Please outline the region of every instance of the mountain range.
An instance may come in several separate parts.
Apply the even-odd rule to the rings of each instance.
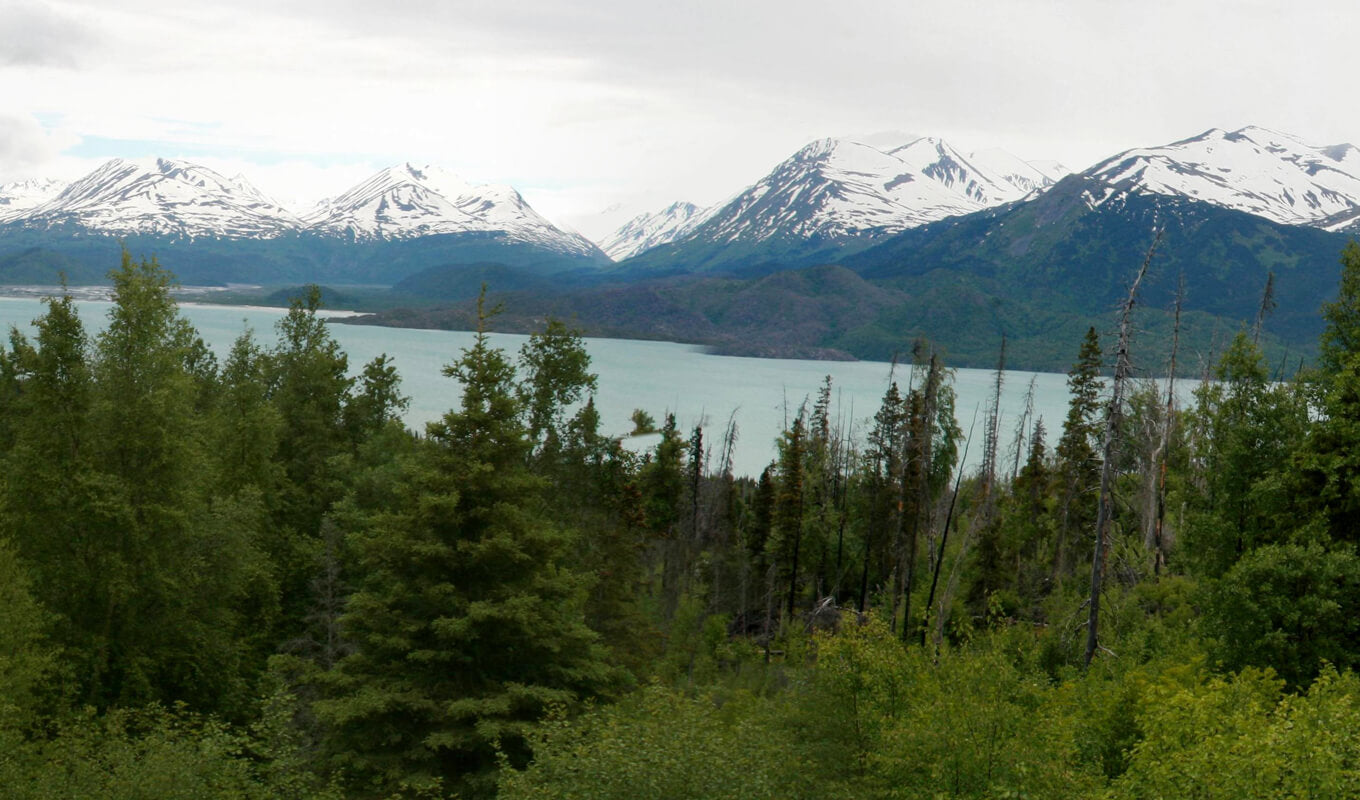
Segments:
[[[876,140],[871,144],[852,139],[821,139],[805,146],[755,184],[718,206],[677,219],[668,209],[657,217],[643,215],[617,232],[611,244],[632,227],[649,229],[644,246],[630,251],[637,259],[626,263],[626,269],[639,272],[720,271],[751,262],[777,261],[782,267],[814,264],[846,249],[864,248],[874,241],[929,222],[973,212],[1017,199],[1052,184],[1067,171],[1055,163],[1033,165],[996,149],[966,156],[936,137],[910,137],[903,141]],[[663,224],[670,218],[678,221],[668,228]]]
[[[532,209],[511,186],[471,185],[438,168],[406,164],[385,169],[353,188],[298,215],[284,208],[241,176],[228,178],[210,169],[184,161],[161,158],[137,160],[112,159],[70,185],[33,181],[0,186],[0,281],[51,283],[60,269],[72,283],[100,283],[123,242],[137,254],[156,254],[174,266],[183,281],[195,283],[321,281],[354,284],[390,284],[431,265],[508,259],[521,269],[542,275],[597,270],[611,262],[597,246],[580,235],[557,228]]]
[[[1314,147],[1295,137],[1257,127],[1248,127],[1229,132],[1214,128],[1195,137],[1154,148],[1130,150],[1107,159],[1082,174],[1120,190],[1185,197],[1257,215],[1278,223],[1318,227],[1328,230],[1343,230],[1352,224],[1360,210],[1360,150],[1349,144]]]
[[[1001,334],[1028,344],[1036,366],[1060,354],[1043,354],[1042,331],[1080,327],[1107,314],[1145,252],[1155,229],[1165,231],[1145,294],[1149,305],[1166,304],[1181,274],[1186,276],[1188,313],[1203,330],[1250,317],[1268,274],[1275,273],[1279,307],[1272,326],[1283,347],[1303,348],[1319,327],[1318,306],[1335,288],[1337,253],[1348,236],[1360,233],[1360,151],[1350,145],[1314,146],[1287,134],[1249,126],[1235,131],[1215,129],[1170,144],[1127,150],[1074,175],[1053,162],[1027,162],[994,149],[964,154],[939,138],[907,136],[824,139],[810,143],[723,203],[705,209],[684,202],[635,218],[597,244],[542,217],[510,186],[475,186],[433,166],[397,165],[306,211],[287,210],[240,176],[228,178],[202,166],[170,159],[113,160],[73,183],[33,181],[0,185],[0,283],[50,283],[59,269],[72,284],[99,282],[124,243],[137,255],[156,253],[188,283],[383,285],[417,305],[460,301],[486,281],[543,314],[565,310],[599,331],[720,343],[725,349],[889,357],[904,336],[923,334],[942,340],[966,361],[978,360]],[[790,309],[785,342],[746,323],[770,317],[712,307],[704,292],[738,293],[745,303]],[[866,319],[852,324],[853,313],[810,325],[818,299],[835,308],[862,308]],[[837,264],[840,272],[769,282],[766,277]],[[657,314],[624,311],[625,298],[633,298]],[[662,297],[681,305],[663,313]]]
[[[830,139],[812,143],[728,203],[707,212],[704,222],[621,264],[620,269],[645,274],[709,271],[745,274],[838,261],[912,228],[1020,201],[1034,202],[1066,175],[1066,169],[1051,163],[1027,163],[996,150],[962,156],[942,140],[926,137],[895,146],[872,146],[849,140]],[[1290,225],[1305,225],[1331,231],[1360,231],[1360,151],[1351,145],[1311,146],[1292,136],[1249,126],[1233,132],[1214,129],[1178,142],[1119,153],[1080,173],[1093,205],[1130,193],[1184,198]]]

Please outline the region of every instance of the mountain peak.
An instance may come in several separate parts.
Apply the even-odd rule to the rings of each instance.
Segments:
[[[0,185],[0,220],[5,220],[21,214],[46,202],[57,196],[65,186],[63,182],[53,179],[24,179]]]
[[[472,185],[446,169],[430,165],[415,165],[408,162],[386,168],[337,197],[325,200],[304,218],[309,229],[333,235],[367,239],[410,239],[432,235],[475,233],[502,236],[510,240],[533,244],[566,254],[605,260],[596,246],[583,237],[557,228],[532,209],[515,188],[502,185]]]
[[[645,213],[631,219],[600,243],[601,249],[615,261],[621,261],[656,247],[682,238],[705,221],[714,209],[702,209],[690,202],[678,201],[657,212]]]
[[[911,143],[922,138],[919,134],[895,130],[859,135],[852,135],[841,138],[870,146],[883,151],[888,152]]]
[[[940,137],[890,136],[885,137],[825,138],[809,142],[727,203],[711,211],[669,250],[641,263],[645,269],[682,261],[685,268],[719,269],[752,258],[793,260],[816,257],[842,247],[861,247],[878,238],[944,218],[966,214],[1023,197],[1035,188],[1053,184],[1053,178],[1015,158],[990,160],[1007,162],[1009,169],[998,169],[965,156]],[[638,218],[614,235],[633,234],[652,222],[652,217]]]
[[[228,179],[206,167],[179,160],[162,158],[129,159],[113,158],[23,214],[9,219],[31,228],[51,228],[71,225],[113,234],[153,234],[184,237],[271,238],[299,228],[299,220],[243,179]]]
[[[1360,207],[1360,156],[1349,144],[1317,148],[1292,135],[1256,126],[1247,126],[1230,132],[1215,128],[1198,136],[1160,146],[1128,150],[1094,166],[1087,175],[1123,189],[1156,194],[1189,197],[1261,216],[1278,223],[1321,226]]]
[[[80,229],[109,234],[143,234],[184,238],[271,239],[287,233],[310,232],[364,239],[406,239],[446,233],[475,233],[599,262],[607,260],[597,247],[579,235],[561,231],[535,212],[512,186],[472,186],[449,171],[434,166],[405,163],[385,168],[340,196],[321,203],[303,222],[239,174],[229,179],[207,167],[182,160],[154,157],[135,159],[113,158],[59,191],[54,181],[36,186],[0,186],[0,221],[29,229]]]

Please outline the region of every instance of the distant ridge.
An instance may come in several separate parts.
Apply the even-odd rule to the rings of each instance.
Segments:
[[[1360,150],[1349,144],[1313,146],[1289,134],[1249,126],[1231,132],[1216,128],[1187,139],[1160,146],[1130,150],[1108,158],[1083,174],[1119,189],[1190,198],[1253,214],[1278,223],[1341,230],[1352,224],[1360,214]]]
[[[625,270],[658,274],[676,271],[749,271],[766,262],[792,268],[816,263],[843,248],[862,248],[877,240],[916,226],[1013,201],[1056,180],[1049,172],[999,151],[988,151],[976,159],[961,153],[939,137],[918,137],[905,142],[891,138],[874,138],[874,145],[847,138],[827,138],[810,143],[727,202],[703,213],[702,222],[666,240],[658,237],[623,266]],[[615,241],[626,232],[620,229],[609,241]]]
[[[499,261],[537,275],[597,270],[611,262],[599,248],[579,235],[561,230],[536,213],[511,187],[470,185],[434,167],[390,167],[301,217],[283,208],[243,177],[228,178],[208,168],[176,159],[135,160],[113,159],[67,186],[50,181],[17,183],[0,187],[0,282],[56,281],[59,272],[73,283],[98,283],[116,262],[120,240],[140,254],[158,254],[184,281],[203,283],[241,282],[270,284],[314,280],[356,284],[391,284],[410,274],[439,264]]]

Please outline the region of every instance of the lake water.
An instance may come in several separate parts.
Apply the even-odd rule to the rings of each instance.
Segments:
[[[630,431],[632,410],[643,408],[660,423],[665,413],[674,413],[686,438],[694,426],[704,424],[706,441],[717,444],[730,418],[736,421],[738,436],[734,464],[736,473],[755,476],[775,457],[775,442],[786,422],[805,401],[810,408],[826,375],[832,376],[834,416],[861,442],[890,380],[890,364],[877,362],[832,362],[716,356],[690,345],[648,341],[588,339],[586,343],[599,384],[596,400],[605,434],[622,435]],[[473,333],[330,324],[330,331],[348,354],[353,372],[382,352],[392,356],[411,402],[405,421],[417,430],[457,405],[460,394],[458,382],[442,376],[441,369],[472,343]],[[1050,373],[1006,372],[1003,386],[1001,436],[1003,454],[1012,441],[1032,380],[1034,415],[1043,419],[1052,445],[1067,411],[1066,375]],[[247,326],[265,346],[275,342],[275,323],[286,313],[282,309],[184,304],[182,311],[221,358]],[[953,375],[958,423],[966,434],[976,411],[978,420],[967,462],[975,466],[980,457],[983,417],[994,379],[992,371],[959,369]],[[39,299],[0,297],[0,325],[31,331],[31,322],[45,311]],[[103,328],[110,302],[80,299],[77,304],[88,332]],[[514,356],[528,337],[493,333],[491,340]],[[909,371],[899,365],[896,378],[905,392]]]

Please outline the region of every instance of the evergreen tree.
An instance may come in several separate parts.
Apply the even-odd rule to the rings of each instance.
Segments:
[[[802,413],[799,413],[781,439],[778,466],[778,489],[774,505],[770,546],[774,549],[773,561],[778,565],[787,586],[786,613],[791,621],[799,598],[800,574],[804,530],[805,476],[807,437]]]
[[[469,796],[490,796],[498,747],[520,765],[528,758],[523,736],[552,704],[570,704],[604,689],[614,674],[582,614],[587,582],[566,565],[573,554],[574,537],[548,520],[544,506],[544,482],[529,471],[525,460],[532,448],[516,388],[514,367],[490,344],[483,326],[470,349],[444,371],[463,385],[461,406],[428,427],[428,443],[406,464],[406,476],[386,503],[370,510],[350,539],[360,576],[343,623],[356,649],[332,674],[335,696],[317,707],[331,728],[333,753],[362,792],[388,793],[402,786],[459,788]]]
[[[268,368],[267,359],[248,329],[234,343],[223,368],[216,423],[210,434],[211,452],[217,460],[218,492],[229,497],[250,488],[261,493],[277,491],[283,473],[274,458],[280,433],[281,420],[278,411],[269,401]]]
[[[106,329],[90,352],[70,298],[50,301],[48,314],[38,322],[37,348],[21,347],[27,408],[18,431],[4,513],[22,554],[35,568],[35,588],[41,601],[61,617],[53,633],[59,643],[70,648],[83,701],[95,706],[181,701],[203,710],[241,712],[251,669],[243,614],[268,606],[272,591],[251,530],[230,509],[213,509],[198,386],[206,377],[196,334],[180,315],[169,293],[171,278],[153,260],[134,263],[125,251],[121,268],[111,273],[114,302]]]
[[[332,458],[344,451],[348,440],[344,414],[354,380],[348,375],[348,358],[330,334],[325,320],[319,315],[321,296],[319,288],[311,285],[306,296],[292,299],[287,315],[277,324],[278,342],[270,357],[270,395],[282,421],[277,453],[287,478],[274,509],[277,521],[302,540],[315,540],[321,517],[342,492],[330,464]],[[285,573],[296,571],[296,566],[285,566]]]
[[[365,365],[358,379],[358,391],[349,397],[342,413],[344,423],[353,447],[357,448],[391,424],[400,424],[401,416],[409,406],[410,398],[400,394],[400,378],[390,356],[381,354]]]
[[[7,538],[0,537],[0,748],[6,747],[9,733],[17,733],[36,724],[33,715],[36,691],[57,665],[57,653],[46,637],[51,621],[47,612],[32,595],[30,578],[20,563],[16,550]]]
[[[774,513],[777,490],[774,472],[776,466],[772,464],[763,468],[751,500],[751,512],[749,521],[744,530],[748,570],[748,585],[753,592],[754,607],[768,606],[767,613],[773,608],[773,601],[765,602],[772,591],[768,550],[774,522]]]
[[[1360,245],[1351,240],[1344,249],[1337,301],[1323,305],[1323,315],[1327,323],[1321,338],[1319,362],[1320,379],[1314,387],[1322,416],[1312,425],[1288,472],[1289,499],[1295,502],[1295,515],[1317,518],[1332,538],[1360,543],[1360,420]]]
[[[33,568],[34,590],[38,600],[74,618],[85,619],[101,606],[94,594],[100,566],[85,555],[88,532],[96,523],[97,495],[89,451],[90,426],[89,413],[94,388],[88,362],[89,342],[70,295],[44,299],[48,311],[35,321],[36,337],[32,344],[15,331],[6,360],[15,381],[11,424],[15,441],[6,458],[5,502],[0,507],[19,552]]]
[[[859,592],[859,609],[862,613],[867,605],[870,587],[880,585],[893,567],[893,537],[890,532],[901,509],[896,506],[897,488],[903,478],[903,453],[902,442],[907,414],[898,386],[894,380],[887,389],[868,436],[868,447],[863,467],[864,477],[863,484],[865,528]]]
[[[287,315],[277,323],[278,342],[268,356],[269,397],[279,419],[276,458],[283,480],[265,497],[273,523],[266,547],[278,570],[283,602],[284,636],[300,635],[311,601],[309,585],[317,574],[323,548],[320,535],[322,520],[345,490],[342,462],[337,457],[353,451],[352,427],[361,424],[353,414],[347,421],[346,408],[354,381],[348,374],[348,357],[330,334],[325,320],[320,316],[321,298],[319,287],[310,286],[305,296],[292,299]],[[381,407],[368,413],[382,415]]]
[[[1215,382],[1203,384],[1196,390],[1197,404],[1192,420],[1197,441],[1197,477],[1190,495],[1190,514],[1183,541],[1190,563],[1202,574],[1219,577],[1249,550],[1288,534],[1276,527],[1279,477],[1291,453],[1303,437],[1307,424],[1307,409],[1297,386],[1270,383],[1263,355],[1244,330],[1240,330],[1214,370]]]
[[[1047,452],[1045,427],[1042,418],[1036,421],[1030,440],[1030,446],[1026,460],[1014,481],[1003,512],[1003,528],[1008,531],[1014,548],[1014,578],[1018,601],[1025,603],[1036,615],[1038,602],[1047,593],[1050,571],[1040,566],[1042,547],[1051,537],[1052,520],[1050,502],[1052,471]]]
[[[1337,300],[1323,304],[1322,312],[1326,325],[1319,342],[1319,369],[1324,376],[1330,378],[1337,376],[1341,371],[1360,351],[1360,244],[1353,240],[1346,244],[1341,255],[1341,268]]]
[[[1291,502],[1293,509],[1283,509],[1286,520],[1298,525],[1315,519],[1332,539],[1360,543],[1360,484],[1360,359],[1351,356],[1338,372],[1328,378],[1322,387],[1321,417],[1308,427],[1306,436],[1290,464],[1284,484],[1286,489],[1285,499]]]
[[[1085,533],[1094,523],[1095,496],[1099,482],[1100,460],[1096,450],[1100,429],[1098,419],[1100,394],[1102,390],[1100,345],[1095,329],[1091,326],[1084,337],[1076,362],[1068,374],[1069,408],[1056,449],[1058,477],[1061,482],[1061,494],[1057,537],[1053,566],[1055,577],[1060,578],[1068,574],[1085,557],[1085,547],[1078,551],[1076,545],[1089,539]]]
[[[555,457],[566,423],[565,410],[596,390],[596,376],[589,372],[589,359],[578,331],[571,330],[559,320],[549,319],[543,331],[533,333],[520,351],[520,367],[524,377],[516,388],[526,413],[528,433],[534,452],[540,459],[548,461]]]

